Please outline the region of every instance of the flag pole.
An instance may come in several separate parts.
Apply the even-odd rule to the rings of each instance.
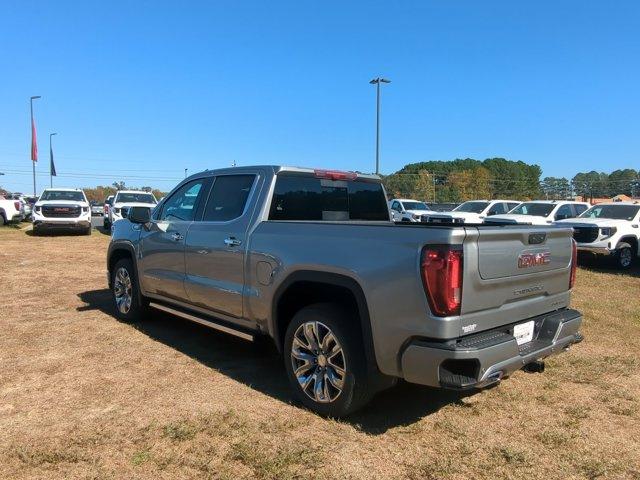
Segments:
[[[55,133],[50,133],[49,137],[50,149],[50,187],[52,188],[53,184],[52,183],[52,178],[55,174],[57,176],[55,169],[53,156],[52,145],[52,136],[57,135],[57,132],[53,132]]]

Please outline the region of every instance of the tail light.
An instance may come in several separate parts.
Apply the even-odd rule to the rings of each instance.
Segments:
[[[434,315],[442,317],[460,314],[462,293],[463,275],[463,253],[461,247],[445,246],[427,246],[422,250],[421,269],[424,287],[430,307]]]
[[[103,209],[105,214],[108,214],[109,210],[109,206],[110,205],[106,204],[104,205],[104,209]]]
[[[329,179],[334,181],[341,180],[355,180],[357,177],[357,173],[353,172],[347,172],[331,170],[322,170],[316,169],[313,174],[318,178]]]
[[[569,289],[571,289],[574,287],[576,279],[577,263],[577,245],[576,241],[572,238],[572,252],[570,272]]]
[[[14,208],[19,211],[20,209],[21,211],[21,203],[19,201],[15,201],[17,202],[14,202]]]

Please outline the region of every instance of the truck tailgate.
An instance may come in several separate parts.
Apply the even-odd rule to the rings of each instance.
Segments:
[[[503,227],[495,228],[480,229],[478,241],[478,269],[482,279],[492,279],[525,275],[547,271],[566,269],[571,261],[571,240],[563,229],[551,227],[533,228],[523,228]]]
[[[464,335],[520,321],[567,307],[569,303],[569,285],[572,251],[572,229],[550,226],[506,226],[496,227],[487,225],[474,228],[466,227],[466,236],[464,250],[464,276],[460,322],[460,334]]]

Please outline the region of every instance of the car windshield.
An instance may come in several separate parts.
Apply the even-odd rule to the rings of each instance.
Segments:
[[[84,194],[80,191],[66,191],[48,190],[42,193],[40,200],[47,201],[77,201],[81,202],[84,201]]]
[[[579,216],[582,218],[601,218],[631,221],[637,214],[640,209],[640,206],[628,205],[597,205],[592,207]]]
[[[453,210],[458,212],[477,213],[481,213],[489,204],[489,202],[481,201],[469,201],[471,202],[466,202],[460,205]]]
[[[402,203],[404,207],[405,210],[429,210],[429,208],[424,202],[410,201],[403,201]]]
[[[513,214],[548,217],[555,207],[555,204],[539,203],[523,203],[508,213]]]
[[[115,203],[143,203],[156,204],[156,201],[153,195],[148,193],[125,193],[118,193]]]

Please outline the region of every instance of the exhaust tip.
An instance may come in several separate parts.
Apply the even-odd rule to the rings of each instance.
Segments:
[[[525,372],[530,373],[543,373],[545,369],[545,362],[540,360],[536,360],[527,364],[522,368]]]

